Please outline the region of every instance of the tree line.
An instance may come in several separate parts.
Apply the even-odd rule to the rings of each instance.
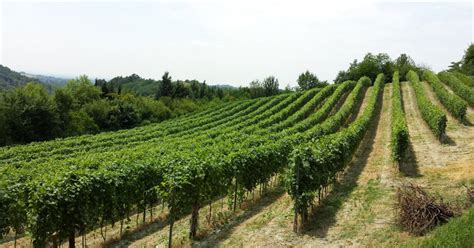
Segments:
[[[120,84],[115,90],[112,84],[95,86],[87,76],[81,76],[70,81],[64,86],[49,94],[44,85],[32,82],[20,87],[0,93],[0,144],[3,145],[47,140],[55,138],[94,133],[123,129],[160,121],[197,110],[208,104],[215,104],[219,101],[195,101],[191,99],[181,98],[156,100],[150,97],[143,97],[129,92],[123,93]]]

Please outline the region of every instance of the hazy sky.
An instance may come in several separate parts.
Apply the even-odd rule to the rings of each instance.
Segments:
[[[312,1],[204,0],[172,0],[166,1],[120,2],[111,1],[99,2],[0,2],[1,42],[0,63],[18,71],[73,77],[81,74],[105,78],[136,73],[143,77],[160,78],[164,71],[169,71],[175,79],[190,79],[205,80],[210,84],[247,85],[251,80],[273,75],[279,79],[282,88],[288,83],[294,86],[298,74],[307,69],[317,74],[320,79],[332,81],[339,70],[346,69],[351,61],[356,58],[361,59],[366,52],[378,53],[384,52],[395,58],[401,53],[407,53],[416,61],[430,66],[435,70],[445,69],[452,61],[459,60],[467,47],[474,39],[473,2],[447,3],[412,3],[341,1]]]

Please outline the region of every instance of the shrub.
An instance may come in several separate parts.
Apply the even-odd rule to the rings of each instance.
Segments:
[[[469,76],[459,72],[453,72],[454,75],[464,84],[471,87],[474,87],[474,77]]]
[[[413,71],[408,71],[406,78],[411,82],[415,92],[418,107],[420,110],[422,117],[434,134],[439,140],[443,137],[445,133],[447,119],[446,116],[442,110],[433,104],[431,102],[426,96],[423,87],[420,83],[417,73]]]
[[[432,72],[428,70],[424,70],[422,78],[429,82],[439,100],[454,117],[460,120],[464,120],[467,108],[467,104],[466,101],[462,100],[459,96],[452,94],[446,90],[441,82],[437,76]]]
[[[392,126],[391,138],[392,154],[392,158],[396,161],[400,161],[404,152],[405,152],[408,146],[409,138],[409,134],[404,111],[403,112],[402,101],[399,79],[399,74],[397,70],[393,75],[392,86],[392,118],[391,122]]]
[[[448,72],[442,72],[438,74],[439,78],[440,79],[452,89],[452,91],[466,101],[470,106],[474,106],[474,89],[473,89],[466,85],[452,73]]]

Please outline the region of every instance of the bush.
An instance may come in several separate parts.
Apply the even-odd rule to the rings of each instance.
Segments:
[[[375,80],[374,85],[366,106],[362,114],[346,128],[344,128],[338,132],[321,137],[308,143],[303,143],[293,149],[289,157],[289,166],[286,177],[287,189],[289,194],[295,202],[295,208],[297,213],[306,219],[309,207],[312,203],[315,192],[328,185],[335,180],[337,173],[343,171],[349,163],[375,116],[377,103],[379,103],[384,87],[384,76],[381,72]],[[298,230],[298,225],[295,220],[294,230]],[[350,98],[345,101],[350,101]]]
[[[471,87],[474,87],[474,77],[468,76],[462,73],[458,72],[453,72],[454,75],[464,84]]]
[[[442,110],[433,104],[431,102],[426,96],[423,87],[420,83],[417,73],[411,70],[407,74],[407,79],[411,82],[415,92],[418,107],[421,113],[422,117],[434,134],[440,140],[445,134],[446,124],[447,120],[446,116]]]
[[[470,106],[474,106],[474,89],[473,89],[466,85],[462,83],[462,81],[457,78],[453,73],[447,72],[442,72],[438,74],[439,78],[440,79],[452,89],[452,91],[466,101]]]
[[[435,227],[447,222],[450,218],[454,216],[454,212],[450,209],[452,208],[435,197],[428,195],[421,187],[411,184],[400,186],[397,191],[397,216],[399,224],[411,233],[417,235],[421,235],[425,234]]]
[[[409,135],[408,128],[406,123],[405,114],[403,110],[399,79],[399,74],[397,70],[393,75],[392,86],[392,93],[393,91],[392,100],[392,127],[391,138],[392,154],[392,158],[396,161],[400,161],[402,158],[402,156],[407,149],[409,142]]]
[[[190,99],[175,99],[171,101],[171,108],[173,116],[180,116],[187,113],[194,112],[200,109],[200,106]]]
[[[459,96],[452,94],[446,90],[441,82],[437,76],[433,72],[426,70],[423,74],[422,78],[430,83],[437,97],[440,101],[452,115],[456,118],[460,120],[464,120],[467,108],[467,104],[466,101],[462,100]]]

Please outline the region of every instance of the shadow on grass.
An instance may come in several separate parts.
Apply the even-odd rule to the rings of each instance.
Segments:
[[[230,221],[230,223],[225,225],[218,233],[214,233],[204,238],[200,241],[195,242],[190,246],[195,247],[217,247],[221,245],[219,244],[229,238],[235,228],[240,225],[245,221],[251,218],[261,212],[265,208],[274,202],[285,193],[285,188],[280,185],[275,188],[267,192],[263,197],[259,198],[252,203],[250,205],[243,213],[237,216]]]
[[[102,244],[103,247],[120,247],[129,246],[126,244],[132,243],[136,241],[144,238],[168,226],[168,221],[167,214],[162,214],[162,215],[150,222],[145,223],[135,228],[130,230],[126,230],[121,238],[117,238],[109,239]],[[181,218],[185,216],[184,215],[179,217]]]
[[[415,178],[416,177],[421,177],[418,164],[417,159],[410,136],[409,135],[408,146],[401,160],[398,164],[398,168],[400,173],[404,176]],[[402,84],[400,84],[401,104],[404,113],[406,113],[405,108],[405,104],[404,102],[405,100],[402,88]],[[404,83],[408,85],[408,82]],[[405,118],[406,120],[406,115]]]
[[[446,134],[446,135],[443,136],[442,143],[443,144],[451,146],[456,146],[456,142]]]
[[[411,143],[411,139],[408,143],[408,145],[407,150],[406,150],[402,159],[399,163],[399,172],[404,176],[414,178],[423,176],[420,173],[416,155],[415,154],[412,142]]]
[[[358,103],[358,104],[352,112],[349,117],[346,121],[343,126],[346,127],[350,125],[353,121],[355,121],[358,116],[360,111],[364,111],[363,110],[364,101],[367,101],[368,97],[367,99],[368,93],[369,95],[372,90],[372,88],[366,87],[363,93],[362,92],[363,98],[363,100]],[[344,101],[341,103],[345,102],[345,98]]]
[[[331,227],[336,223],[336,214],[341,208],[343,204],[355,189],[358,186],[357,181],[367,162],[370,154],[374,148],[375,138],[380,120],[380,116],[382,104],[377,104],[375,119],[371,124],[354,157],[341,179],[335,182],[331,192],[323,199],[319,205],[315,207],[313,211],[310,215],[307,223],[302,231],[303,234],[321,238],[326,237],[329,229]],[[382,98],[380,98],[380,103],[383,103]]]

